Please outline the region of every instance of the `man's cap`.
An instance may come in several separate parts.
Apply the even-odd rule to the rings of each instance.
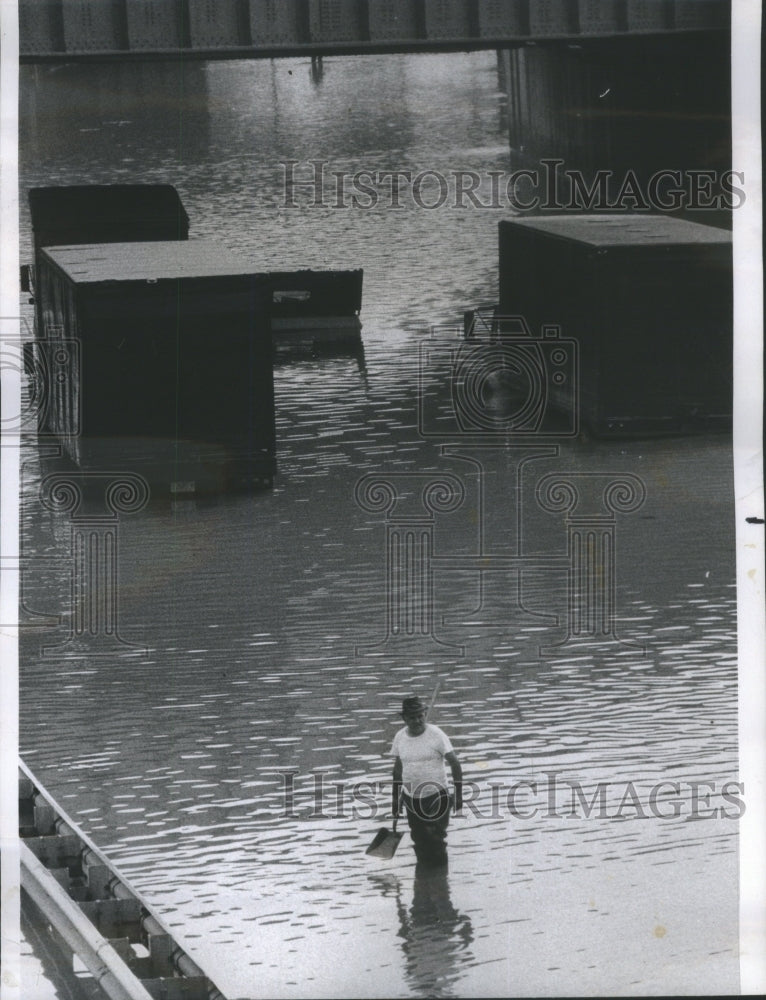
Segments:
[[[415,696],[411,696],[403,699],[402,706],[402,714],[415,714],[426,711],[425,706],[419,697]]]

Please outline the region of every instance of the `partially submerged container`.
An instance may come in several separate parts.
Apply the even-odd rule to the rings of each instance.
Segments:
[[[534,338],[544,337],[544,327],[559,328],[565,351],[552,340],[545,347],[535,390],[546,395],[546,404],[570,408],[571,416],[601,435],[672,433],[728,428],[732,413],[733,288],[731,232],[665,215],[593,214],[527,216],[499,222],[499,315],[523,316]],[[580,385],[573,388],[561,375],[573,364],[572,352],[578,353]]]
[[[23,290],[35,293],[35,320],[40,337],[42,328],[41,306],[37,285],[37,275],[40,269],[40,252],[44,247],[82,244],[151,241],[187,240],[189,231],[189,219],[176,188],[168,184],[121,184],[117,185],[81,185],[33,188],[28,193],[34,251],[34,267],[23,266],[21,278]],[[27,371],[31,373],[33,366],[28,356]]]
[[[176,188],[166,184],[125,184],[121,185],[90,185],[32,188],[28,196],[32,225],[35,255],[35,272],[40,270],[40,251],[46,247],[86,244],[187,240],[189,232],[189,219]],[[273,271],[267,266],[258,269],[270,274],[273,292],[271,302],[272,334],[276,343],[287,346],[304,342],[353,345],[360,343],[363,273],[362,269]],[[35,292],[38,337],[42,328],[39,284],[27,267],[22,272],[22,288]]]
[[[126,185],[84,185],[32,188],[28,196],[36,253],[41,247],[104,242],[142,242],[160,240],[184,240],[188,238],[189,219],[176,189],[169,184],[130,184]]]
[[[161,485],[198,489],[234,485],[251,486],[270,482],[275,470],[275,427],[270,307],[273,293],[269,280],[246,260],[209,241],[151,241],[76,245],[41,248],[38,287],[43,333],[53,357],[56,343],[78,342],[81,370],[52,381],[48,411],[51,431],[62,441],[70,457],[81,467],[137,471]]]
[[[275,271],[269,272],[272,289],[271,312],[271,327],[275,345],[289,345],[306,341],[322,344],[359,344],[362,325],[359,317],[362,301],[363,273],[361,269],[320,271],[305,269],[291,272]]]

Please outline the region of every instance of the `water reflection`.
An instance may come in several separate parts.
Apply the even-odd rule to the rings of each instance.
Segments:
[[[399,925],[396,933],[404,960],[404,974],[413,996],[438,997],[455,996],[454,987],[464,966],[475,960],[470,947],[475,937],[470,917],[456,908],[452,900],[447,869],[425,866],[418,863],[415,868],[411,900],[408,905],[402,877],[393,874],[369,875],[369,883],[384,898],[394,903]]]
[[[336,361],[341,362],[346,359],[352,360],[355,364],[365,390],[369,389],[369,381],[363,339],[306,341],[292,344],[275,344],[274,368],[278,369],[290,365],[299,365],[308,361],[316,363],[311,367],[309,376],[312,380],[318,376],[333,381],[343,377],[343,366],[332,363]]]
[[[415,993],[426,996],[452,996],[452,988],[461,968],[471,957],[469,946],[473,940],[472,924],[469,917],[457,910],[451,900],[448,872],[444,869],[436,869],[417,863],[415,871],[413,897],[409,910],[404,906],[400,892],[396,893],[396,902],[407,977]]]
[[[211,106],[205,65],[198,62],[155,62],[132,65],[112,61],[99,67],[96,86],[92,67],[78,63],[26,66],[21,70],[20,111],[23,133],[19,151],[26,187],[36,174],[43,184],[147,182],[153,177],[162,177],[172,184],[176,157],[198,162],[205,157],[210,141]],[[26,213],[25,198],[19,207]]]
[[[311,69],[310,71],[312,83],[316,85],[321,84],[324,78],[324,71],[323,58],[320,56],[312,56],[311,61]]]

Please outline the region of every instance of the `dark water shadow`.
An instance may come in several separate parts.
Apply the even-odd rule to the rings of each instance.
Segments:
[[[470,947],[473,940],[473,930],[470,918],[455,907],[452,901],[447,867],[429,867],[418,863],[415,868],[412,901],[408,908],[402,898],[402,886],[399,878],[391,875],[369,876],[385,896],[394,897],[399,923],[398,935],[404,959],[404,975],[414,995],[426,997],[444,997],[455,996],[453,987],[465,966],[474,960]]]

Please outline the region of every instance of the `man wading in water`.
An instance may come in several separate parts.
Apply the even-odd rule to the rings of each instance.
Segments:
[[[391,752],[395,759],[393,771],[392,812],[395,818],[400,815],[400,801],[404,802],[411,835],[418,861],[426,865],[447,865],[446,837],[451,804],[457,814],[462,808],[462,769],[448,737],[439,727],[426,723],[426,709],[418,697],[404,698],[401,715],[406,725],[395,736]],[[454,798],[448,793],[445,763],[450,765],[454,789]]]

